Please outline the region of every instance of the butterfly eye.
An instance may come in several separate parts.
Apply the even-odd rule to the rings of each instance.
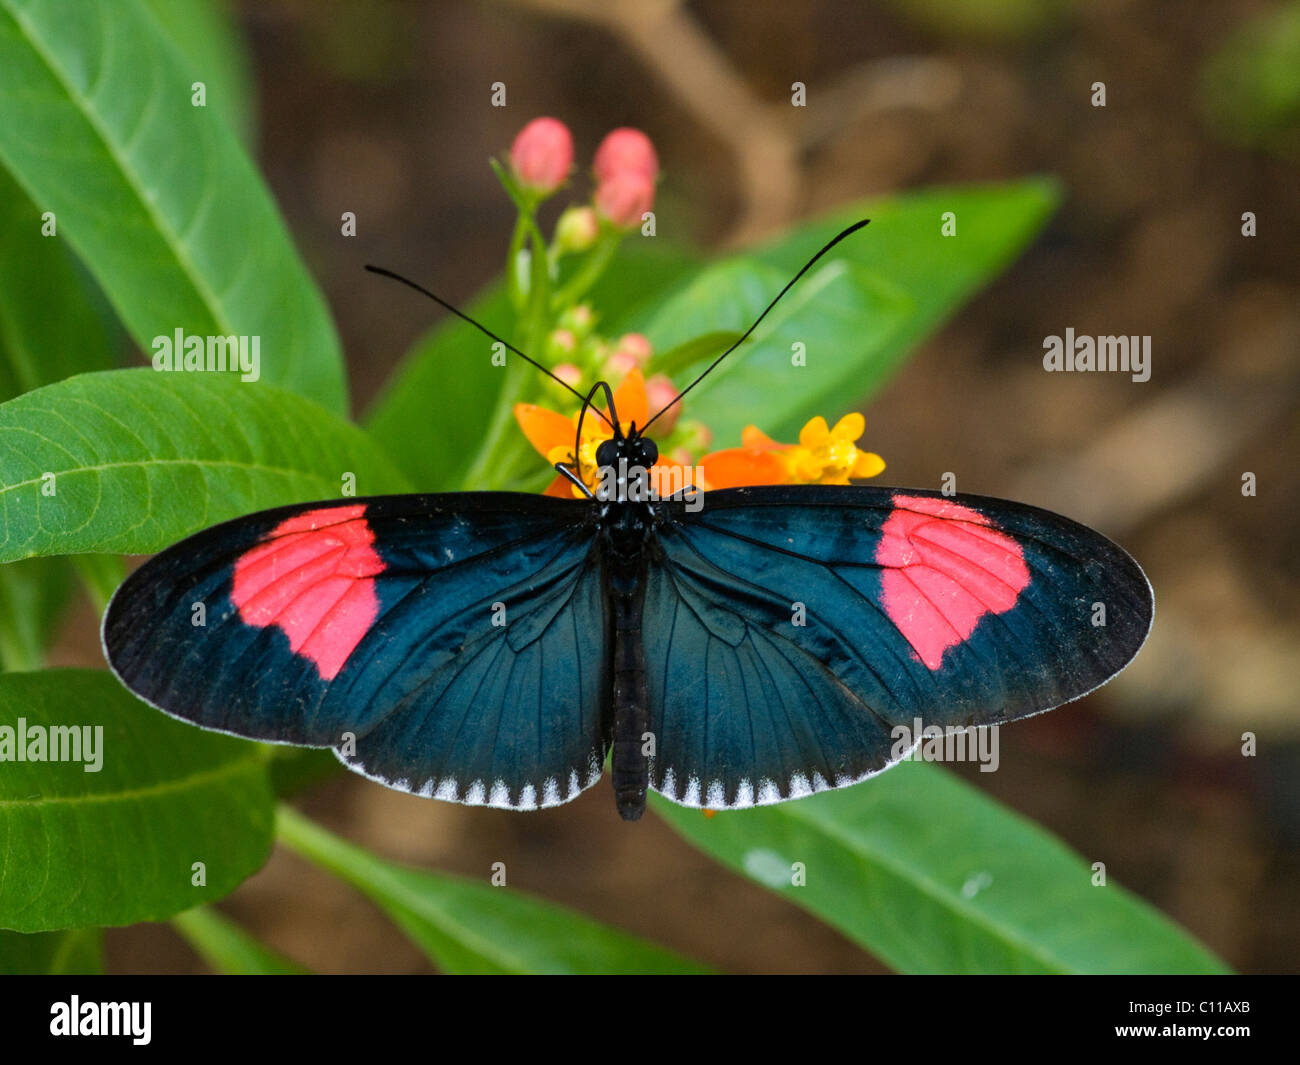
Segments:
[[[647,468],[653,465],[658,457],[658,449],[654,441],[644,438],[639,441],[640,449],[638,460],[638,464]]]
[[[618,456],[618,448],[616,443],[613,439],[602,442],[598,447],[596,453],[596,464],[600,467],[605,467],[612,466],[617,462]]]

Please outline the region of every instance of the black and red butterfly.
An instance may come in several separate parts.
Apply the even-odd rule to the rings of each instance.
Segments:
[[[1026,505],[982,497],[880,487],[787,485],[713,490],[700,498],[638,499],[624,494],[573,500],[501,491],[389,496],[288,506],[225,522],[170,547],[128,577],[103,618],[107,660],[126,687],[161,710],[202,727],[266,741],[332,748],[348,767],[393,788],[461,803],[527,810],[566,803],[599,779],[610,754],[617,809],[629,821],[642,815],[648,787],[681,805],[723,809],[779,802],[858,782],[898,761],[897,725],[990,726],[1040,713],[1088,693],[1122,670],[1143,644],[1153,617],[1152,589],[1135,561],[1105,537],[1064,517]],[[644,470],[657,454],[643,427],[622,431],[614,415],[614,436],[596,454],[601,469]],[[823,248],[768,307],[832,246],[865,223],[857,223]],[[193,624],[197,603],[204,604],[205,626]]]

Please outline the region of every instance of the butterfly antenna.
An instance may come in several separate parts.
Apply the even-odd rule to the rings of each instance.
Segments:
[[[775,297],[739,339],[717,357],[699,376],[649,419],[642,428],[643,433],[662,415],[676,404],[731,353],[744,343],[773,308],[816,262],[843,240],[869,223],[870,219],[863,219],[844,229],[819,250],[794,276]]]
[[[573,455],[574,459],[574,473],[580,475],[580,467],[581,463],[580,454],[582,427],[587,409],[595,409],[597,413],[603,415],[598,408],[593,407],[592,402],[597,391],[604,389],[610,414],[605,420],[612,426],[615,438],[621,438],[622,434],[614,402],[613,393],[608,383],[602,380],[595,383],[583,399],[583,403],[578,417]]]
[[[452,313],[533,366],[574,395],[580,401],[586,401],[586,397],[547,368],[450,303],[416,282],[395,272],[382,267],[366,264],[365,270],[400,282],[428,297]],[[597,413],[608,423],[609,419],[597,409]]]

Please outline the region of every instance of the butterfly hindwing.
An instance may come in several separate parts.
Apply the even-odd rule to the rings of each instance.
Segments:
[[[606,677],[605,609],[586,511],[578,502],[508,492],[378,497],[282,508],[215,526],[164,551],[126,580],[105,614],[103,637],[109,662],[128,687],[167,713],[210,729],[273,742],[332,747],[348,766],[400,789],[476,804],[524,808],[565,802],[598,779],[607,745],[603,724]]]
[[[1093,690],[1123,668],[1144,641],[1153,614],[1150,587],[1137,564],[1116,545],[1084,526],[1037,508],[988,498],[860,486],[774,486],[709,492],[697,514],[674,504],[673,521],[660,528],[660,562],[652,567],[643,626],[656,748],[651,786],[680,803],[718,808],[772,802],[854,782],[895,762],[902,753],[892,733],[897,725],[971,726],[1002,723],[1050,709]]]

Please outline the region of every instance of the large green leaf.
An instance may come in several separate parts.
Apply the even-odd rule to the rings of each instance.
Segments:
[[[202,81],[207,85],[207,103],[222,116],[246,145],[253,143],[256,128],[255,95],[251,67],[242,42],[223,0],[144,0],[159,25],[192,65],[193,80]]]
[[[711,426],[718,446],[734,446],[744,425],[752,422],[780,439],[793,439],[805,419],[819,413],[832,420],[874,395],[919,343],[1016,256],[1042,225],[1058,199],[1055,185],[1042,179],[1003,184],[926,190],[882,201],[864,201],[842,209],[744,257],[724,260],[651,312],[633,320],[660,350],[701,333],[719,329],[744,330],[787,280],[827,241],[849,223],[867,216],[872,223],[843,242],[791,292],[772,314],[782,322],[736,352],[690,394],[688,411]],[[807,366],[792,365],[790,343],[803,339]],[[956,236],[943,236],[943,213],[955,214]],[[754,271],[754,261],[771,268],[766,275]]]
[[[87,5],[76,0],[0,0],[0,159],[40,208],[56,213],[59,234],[72,244],[99,282],[138,344],[148,352],[156,336],[171,336],[178,327],[191,336],[244,335],[260,337],[261,377],[309,395],[338,412],[346,405],[339,343],[319,292],[310,279],[261,180],[219,110],[191,105],[191,84],[203,79],[139,0]]]
[[[56,932],[24,933],[0,930],[0,975],[76,975],[103,974],[102,933],[99,928],[82,928]]]
[[[442,322],[417,342],[367,416],[367,427],[421,490],[435,491],[460,489],[465,470],[479,451],[501,394],[506,372],[490,363],[491,342],[473,327],[454,319]],[[691,259],[669,245],[642,246],[632,243],[585,298],[600,315],[599,329],[615,336],[637,306],[645,304],[686,273]],[[502,287],[495,286],[468,307],[468,312],[513,343],[509,304]],[[419,298],[395,288],[393,299]],[[436,277],[431,287],[438,292]]]
[[[688,840],[718,860],[808,910],[898,970],[915,973],[1191,973],[1227,971],[1221,962],[1156,910],[1118,885],[1094,886],[1091,865],[1041,828],[935,766],[906,762],[879,777],[854,787],[753,810],[720,813],[711,819],[653,796],[654,809]],[[796,887],[794,863],[801,863],[805,884]]]
[[[122,342],[109,313],[63,240],[42,235],[41,211],[4,170],[0,168],[0,400],[80,372],[108,369],[118,365]]]
[[[63,241],[42,235],[40,211],[6,172],[0,168],[0,400],[79,372],[115,366],[123,342],[110,312]],[[36,559],[0,568],[0,664],[5,670],[39,668],[71,589],[72,568],[65,559]]]
[[[33,391],[0,406],[0,562],[31,556],[83,552],[149,553],[217,521],[278,504],[340,497],[346,473],[355,474],[357,495],[406,490],[407,484],[362,431],[298,395],[269,386],[253,387],[225,377],[161,373],[140,369],[83,375]]]
[[[706,421],[723,447],[738,445],[741,430],[751,422],[767,427],[803,423],[809,412],[846,406],[869,381],[877,362],[874,354],[889,349],[908,322],[914,309],[909,296],[863,269],[838,259],[814,268],[767,316],[746,345],[723,361],[685,401],[690,412]],[[783,271],[754,260],[734,259],[708,269],[661,308],[645,329],[658,351],[683,344],[692,337],[731,327],[740,332],[756,319],[790,277]],[[679,387],[687,384],[698,364],[677,375]]]
[[[442,971],[453,973],[703,973],[702,967],[668,950],[554,904],[510,889],[405,867],[378,858],[328,832],[283,804],[277,814],[278,837],[287,846],[353,884],[388,914]]]
[[[257,745],[206,732],[175,721],[137,701],[110,674],[101,671],[63,670],[0,676],[0,725],[27,732],[26,761],[5,761],[0,776],[0,927],[26,932],[159,920],[225,895],[262,865],[270,850],[273,808],[263,752]],[[89,729],[99,768],[92,772],[83,747],[80,761],[32,761],[34,728],[46,729],[45,755],[52,754],[53,727]]]

